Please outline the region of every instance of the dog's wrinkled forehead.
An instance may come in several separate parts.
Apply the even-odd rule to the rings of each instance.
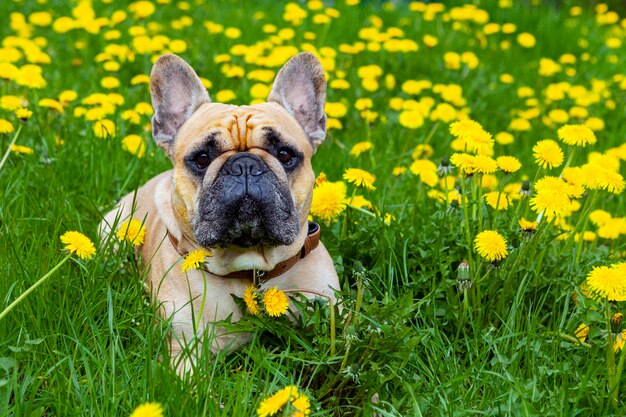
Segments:
[[[178,157],[183,157],[183,153],[193,148],[195,144],[203,141],[210,136],[218,143],[223,150],[244,151],[254,148],[263,148],[268,135],[280,136],[284,140],[298,144],[298,149],[304,152],[306,156],[311,156],[313,150],[304,132],[300,126],[283,107],[274,103],[264,103],[247,106],[240,106],[217,103],[206,103],[199,108],[184,125],[179,132],[175,143],[174,154]]]

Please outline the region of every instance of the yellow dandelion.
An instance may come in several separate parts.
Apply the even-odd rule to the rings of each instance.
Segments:
[[[102,119],[104,120],[99,120],[94,124],[92,128],[94,133],[96,137],[105,139],[106,138],[111,137],[115,135],[116,127],[113,121],[106,119]]]
[[[262,401],[257,410],[257,417],[266,417],[275,415],[279,411],[291,400],[295,400],[298,393],[297,387],[293,386],[287,386],[276,393],[270,397]]]
[[[568,145],[584,147],[590,144],[596,144],[596,137],[592,130],[588,127],[584,125],[565,125],[557,131],[559,139]]]
[[[34,150],[32,148],[24,146],[18,145],[11,145],[11,151],[12,151],[19,154],[33,154],[34,152]]]
[[[12,124],[8,121],[4,119],[0,119],[0,134],[5,134],[10,133],[14,131],[14,128]]]
[[[475,168],[474,164],[475,156],[469,154],[463,153],[455,153],[450,157],[450,161],[453,165],[457,167],[466,174],[471,174],[475,172]]]
[[[524,218],[521,218],[518,222],[519,225],[522,231],[528,233],[533,232],[537,230],[538,225],[536,221],[530,221]]]
[[[357,157],[363,153],[368,151],[372,149],[373,148],[373,144],[372,143],[368,141],[363,141],[365,142],[359,142],[354,145],[353,146],[350,151],[350,155]]]
[[[597,226],[601,226],[607,223],[612,219],[612,215],[604,210],[599,209],[592,211],[589,215],[589,219],[593,224]]]
[[[314,188],[310,212],[312,216],[325,220],[333,220],[344,211],[345,207],[344,201],[346,197],[347,189],[346,184],[340,181],[336,182],[331,182],[325,180]]]
[[[135,219],[131,219],[121,224],[116,233],[117,238],[121,241],[125,240],[131,243],[135,246],[139,246],[143,244],[145,238],[146,230],[142,222]]]
[[[364,170],[356,168],[349,168],[344,172],[343,179],[360,187],[362,186],[372,191],[376,189],[373,184],[376,179],[374,175]]]
[[[20,120],[25,122],[27,120],[32,116],[33,112],[25,108],[20,108],[16,110],[15,109],[15,114]]]
[[[586,323],[581,323],[577,328],[575,331],[575,335],[577,339],[581,342],[585,342],[589,332],[589,327]]]
[[[65,250],[69,251],[72,254],[76,254],[82,259],[91,259],[96,252],[95,247],[92,241],[87,237],[81,233],[76,231],[69,231],[60,236],[60,240],[65,244]]]
[[[315,187],[317,187],[321,184],[327,181],[327,175],[323,172],[321,172],[317,177],[315,181]]]
[[[483,151],[486,149],[492,149],[494,141],[491,135],[483,129],[483,127],[477,122],[471,119],[467,119],[452,123],[449,130],[452,135],[464,141],[469,151],[476,152]]]
[[[417,176],[425,183],[429,186],[433,187],[438,184],[439,179],[437,171],[437,167],[432,161],[425,159],[418,159],[413,162],[409,168],[412,173]]]
[[[534,186],[536,193],[530,200],[531,208],[538,213],[545,212],[549,219],[554,216],[560,216],[566,213],[571,206],[571,202],[569,194],[572,188],[561,178],[546,176],[538,181]]]
[[[283,315],[287,310],[289,305],[289,301],[287,295],[282,291],[275,288],[269,288],[265,293],[262,300],[264,305],[265,309],[269,316],[273,317],[277,317]]]
[[[508,196],[502,193],[495,191],[485,193],[484,198],[487,204],[491,207],[497,210],[506,210],[509,206],[509,201]]]
[[[123,149],[130,153],[138,158],[142,158],[144,156],[146,147],[144,140],[140,136],[135,134],[132,134],[127,136],[122,139],[122,145]]]
[[[539,142],[532,148],[536,163],[543,168],[547,168],[550,169],[554,167],[559,167],[563,163],[564,157],[563,152],[556,141],[548,139]]]
[[[363,197],[362,195],[354,195],[354,196],[347,198],[344,200],[344,204],[354,207],[359,208],[365,208],[372,209],[373,207],[371,202]]]
[[[498,169],[498,165],[496,161],[492,158],[488,156],[484,155],[476,155],[473,160],[473,166],[475,171],[479,173],[485,174],[489,174],[494,173]]]
[[[474,242],[476,250],[480,256],[491,262],[499,261],[505,258],[508,254],[507,247],[507,243],[503,236],[496,231],[492,230],[486,230],[477,235]]]
[[[596,294],[602,297],[607,298],[611,301],[626,301],[626,263],[616,264],[617,265],[594,267],[586,278],[586,282],[591,292]]]
[[[187,254],[181,266],[181,271],[186,272],[193,269],[199,269],[204,262],[206,257],[212,256],[211,252],[204,249],[197,249]]]
[[[400,176],[405,172],[407,171],[407,167],[403,166],[397,166],[393,168],[392,173],[395,176]]]
[[[247,311],[256,316],[260,315],[261,311],[257,301],[257,291],[255,285],[249,285],[245,290],[243,295],[243,299],[247,307]]]
[[[501,156],[496,159],[496,161],[499,169],[506,173],[513,173],[517,171],[521,168],[521,164],[519,160],[515,157],[511,156]]]
[[[615,341],[613,346],[614,352],[617,352],[623,349],[626,339],[626,330],[622,330],[622,331],[616,334],[615,337]]]
[[[310,399],[304,394],[300,393],[291,403],[291,405],[295,410],[291,416],[294,417],[307,417],[310,413]]]
[[[148,402],[138,406],[132,413],[129,417],[163,417],[163,409],[160,403],[152,402]]]

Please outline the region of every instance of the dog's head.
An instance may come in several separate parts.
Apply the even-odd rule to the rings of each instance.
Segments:
[[[246,248],[256,245],[291,245],[306,224],[315,179],[310,160],[326,135],[326,117],[324,113],[326,83],[322,66],[316,57],[309,53],[300,53],[287,62],[277,75],[266,103],[249,106],[241,106],[213,103],[195,72],[184,60],[174,55],[162,55],[155,64],[150,79],[153,109],[152,130],[156,143],[166,151],[174,166],[172,204],[175,216],[183,232],[205,247],[225,247],[236,246]]]

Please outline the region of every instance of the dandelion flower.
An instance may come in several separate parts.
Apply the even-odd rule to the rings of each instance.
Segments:
[[[450,133],[454,136],[465,141],[468,150],[475,152],[487,149],[492,149],[494,141],[491,135],[483,129],[483,127],[478,122],[468,119],[455,122],[450,125]]]
[[[345,200],[347,191],[346,184],[341,181],[337,182],[324,181],[314,188],[310,212],[312,216],[327,220],[332,220],[342,213],[345,208],[344,200]]]
[[[282,315],[286,312],[288,308],[289,302],[287,295],[282,291],[275,288],[269,288],[265,293],[262,300],[266,310],[269,316],[273,317],[277,317]]]
[[[521,164],[519,160],[515,157],[511,156],[501,156],[496,159],[496,161],[499,169],[506,173],[513,173],[517,171],[521,168]]]
[[[589,327],[586,323],[581,323],[577,328],[575,331],[575,335],[577,339],[581,342],[585,342],[589,332]]]
[[[293,386],[288,386],[278,391],[276,394],[262,401],[257,410],[257,416],[262,417],[273,416],[279,411],[286,405],[288,401],[295,400],[298,393],[297,387]]]
[[[132,134],[127,136],[122,139],[122,145],[123,149],[130,153],[138,158],[142,158],[144,156],[146,147],[144,140],[140,136],[135,134]]]
[[[95,252],[95,247],[92,241],[87,237],[81,233],[76,231],[69,231],[60,236],[60,240],[65,244],[65,249],[72,254],[76,254],[82,259],[91,259]]]
[[[182,273],[194,269],[199,269],[204,262],[206,257],[212,256],[211,252],[204,249],[198,249],[189,253],[185,258],[181,266]]]
[[[163,410],[161,404],[154,402],[147,402],[137,407],[129,417],[163,417]]]
[[[32,111],[25,108],[20,108],[14,111],[17,118],[24,122],[29,119],[32,115],[33,113]]]
[[[146,230],[142,222],[135,219],[131,219],[121,224],[116,233],[117,238],[121,241],[126,240],[131,243],[135,246],[139,246],[143,244],[145,238]]]
[[[12,151],[19,154],[33,154],[34,152],[34,150],[32,148],[24,146],[18,145],[11,145],[11,151]]]
[[[351,183],[353,183],[357,186],[361,187],[362,186],[370,190],[375,190],[373,183],[376,179],[374,175],[364,170],[356,168],[350,168],[345,171],[343,178]]]
[[[416,159],[411,165],[409,169],[412,173],[420,178],[423,182],[432,187],[438,184],[439,178],[437,171],[437,166],[432,161],[425,159]]]
[[[489,206],[497,210],[506,210],[509,206],[509,201],[508,196],[502,193],[495,191],[484,194],[484,199]]]
[[[612,301],[626,301],[626,263],[616,264],[617,265],[594,267],[586,278],[586,282],[591,292],[599,295]]]
[[[304,417],[310,415],[310,401],[308,397],[304,394],[301,393],[297,395],[296,399],[292,401],[291,405],[295,410],[291,417]]]
[[[474,162],[475,156],[469,154],[463,153],[455,153],[450,157],[450,161],[453,165],[457,167],[466,174],[471,174],[475,172]]]
[[[523,218],[518,221],[518,223],[522,231],[528,233],[533,232],[537,230],[538,225],[536,221],[530,221],[524,218]]]
[[[563,163],[564,157],[563,152],[556,141],[548,139],[539,142],[532,148],[536,163],[543,168],[547,168],[550,169],[554,167],[559,167]]]
[[[597,226],[601,226],[607,223],[612,219],[612,215],[604,210],[599,209],[591,212],[589,216],[589,220],[595,225]]]
[[[257,294],[255,285],[249,285],[245,290],[243,295],[243,299],[246,305],[248,312],[256,316],[260,315],[261,310],[256,299]]]
[[[475,248],[479,255],[490,262],[500,261],[508,255],[506,239],[496,231],[491,230],[487,230],[478,234],[475,239]]]
[[[557,131],[559,139],[568,145],[584,147],[589,144],[596,144],[596,137],[592,130],[588,127],[584,125],[565,125]]]
[[[548,217],[559,216],[564,214],[571,205],[570,195],[571,187],[561,178],[547,176],[537,181],[534,187],[537,192],[530,200],[531,207],[536,213],[545,212]]]
[[[368,141],[363,141],[365,142],[359,142],[354,145],[353,146],[350,151],[350,155],[357,157],[363,153],[368,151],[372,149],[373,148],[373,144],[372,143]]]
[[[613,346],[614,352],[617,352],[623,349],[626,339],[626,330],[622,330],[622,331],[616,334],[615,337],[615,341]]]
[[[13,132],[14,130],[14,128],[12,124],[8,121],[4,119],[0,119],[0,134],[4,134]]]
[[[473,160],[473,164],[475,171],[484,174],[489,174],[494,173],[498,169],[498,165],[496,161],[492,158],[488,156],[484,155],[476,155]]]

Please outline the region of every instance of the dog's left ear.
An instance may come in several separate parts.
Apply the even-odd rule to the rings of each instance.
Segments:
[[[168,156],[172,159],[173,145],[179,129],[203,103],[211,101],[209,96],[200,79],[192,68],[181,58],[173,54],[166,54],[159,57],[153,67],[150,78],[150,85],[154,114],[152,120],[152,133],[157,145],[164,149]]]
[[[312,53],[304,52],[292,57],[283,67],[277,75],[268,98],[268,102],[276,102],[285,108],[298,122],[306,134],[314,150],[322,143],[326,135],[326,116],[324,112],[326,97],[326,81],[323,68],[319,60]]]

